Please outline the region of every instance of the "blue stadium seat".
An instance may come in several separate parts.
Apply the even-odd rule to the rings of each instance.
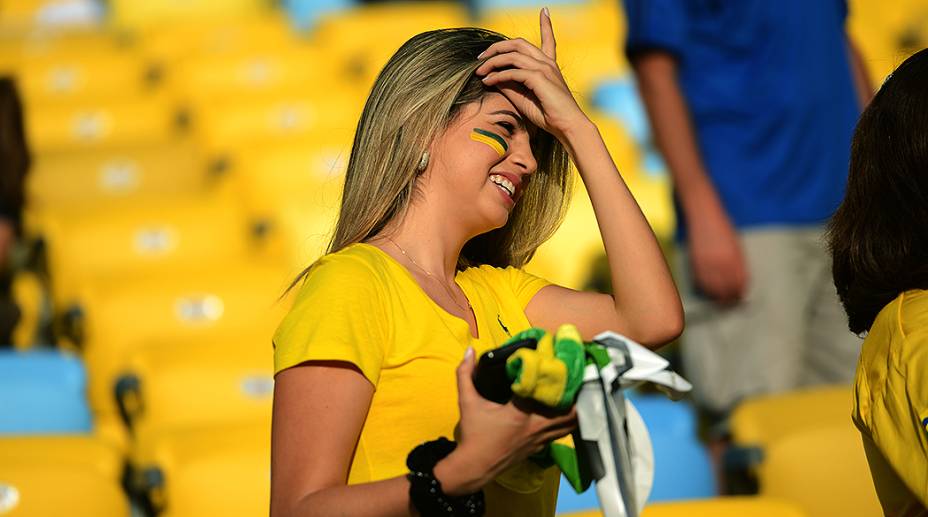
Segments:
[[[303,29],[311,29],[319,17],[325,14],[345,10],[354,6],[357,4],[356,0],[283,0],[282,5],[287,12],[293,25],[298,28]]]
[[[697,435],[695,409],[687,402],[674,402],[661,395],[643,395],[633,394],[630,398],[646,423],[651,439],[654,452],[654,465],[655,475],[653,487],[649,498],[650,502],[705,498],[717,495],[715,477],[707,451],[699,441]]]
[[[646,423],[652,443],[654,458],[654,482],[648,502],[689,500],[716,496],[715,478],[707,452],[697,438],[695,410],[686,402],[674,402],[661,395],[644,395],[632,393],[630,398]],[[599,506],[594,489],[592,488],[581,494],[576,494],[566,481],[562,479],[557,506],[558,513],[595,509]]]
[[[0,398],[3,402],[3,409],[0,413],[0,434],[12,435],[58,433],[83,433],[91,431],[92,421],[85,394],[86,386],[86,373],[80,358],[53,350],[36,350],[24,351],[2,350],[0,354]]]

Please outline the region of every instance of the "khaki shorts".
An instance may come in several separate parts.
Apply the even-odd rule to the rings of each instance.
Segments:
[[[686,375],[693,385],[695,402],[702,408],[717,412],[727,412],[741,399],[759,394],[782,392],[810,385],[852,382],[862,341],[848,330],[846,317],[837,297],[831,274],[830,259],[824,247],[821,227],[793,229],[777,228],[743,231],[740,235],[750,274],[746,299],[734,307],[721,307],[696,292],[693,286],[688,254],[682,249],[677,262],[678,281],[686,315],[686,329],[682,339],[682,357]]]

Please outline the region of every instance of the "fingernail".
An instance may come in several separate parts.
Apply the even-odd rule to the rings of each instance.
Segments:
[[[481,59],[486,53],[487,52],[486,50],[477,55],[477,59]]]
[[[468,346],[465,352],[465,359],[468,360],[472,359],[474,355],[474,351],[473,347],[469,346]]]
[[[549,18],[550,18],[550,14],[548,9],[549,8],[545,6],[542,10],[545,16]]]

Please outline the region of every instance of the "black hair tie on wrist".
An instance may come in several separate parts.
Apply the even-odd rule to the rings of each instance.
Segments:
[[[456,443],[442,437],[436,440],[424,443],[418,446],[408,455],[406,463],[411,472],[406,476],[410,481],[410,489],[409,494],[413,505],[422,517],[457,516],[479,517],[483,515],[485,510],[485,504],[483,492],[479,491],[475,493],[457,497],[445,495],[442,490],[440,482],[434,477],[433,470],[436,464],[450,454],[456,447]]]

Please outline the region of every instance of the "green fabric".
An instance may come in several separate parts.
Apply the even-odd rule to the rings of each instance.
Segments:
[[[511,356],[506,365],[506,374],[514,386],[523,381],[524,366],[523,358],[528,358],[534,361],[558,360],[566,366],[565,373],[566,379],[558,379],[564,385],[557,404],[547,404],[560,409],[565,409],[574,404],[577,395],[583,383],[584,370],[587,365],[595,365],[600,368],[610,364],[610,359],[605,348],[600,345],[583,342],[575,327],[563,324],[553,336],[553,347],[538,346],[543,339],[552,339],[543,329],[533,328],[523,331],[509,339],[503,346],[525,339],[532,339],[541,351],[528,349],[520,351],[518,355]],[[532,456],[532,461],[544,468],[555,465],[561,470],[575,492],[581,493],[588,489],[592,483],[592,477],[581,465],[575,449],[567,444],[559,443],[551,443],[542,451]],[[530,358],[530,354],[538,354],[542,357]],[[549,348],[553,348],[553,354],[546,352]],[[542,383],[549,380],[538,377]],[[544,357],[547,353],[552,356]]]

